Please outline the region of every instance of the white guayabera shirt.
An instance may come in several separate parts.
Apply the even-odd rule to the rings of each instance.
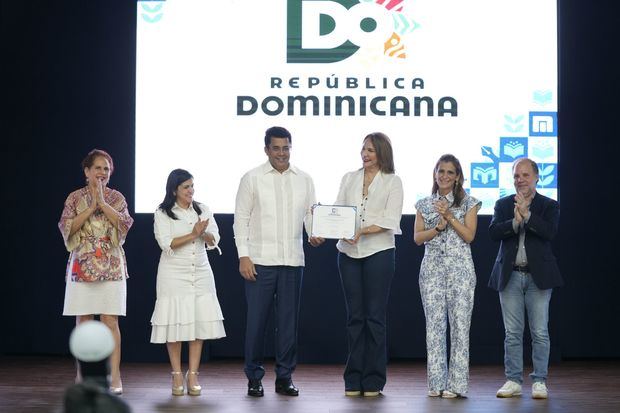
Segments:
[[[303,240],[302,233],[304,223],[308,232],[310,227],[311,209],[315,202],[315,191],[312,179],[308,174],[291,165],[282,174],[274,168],[267,162],[251,170],[242,177],[237,194],[233,228],[239,257],[249,257],[254,264],[269,266],[277,265],[296,266],[304,266]]]

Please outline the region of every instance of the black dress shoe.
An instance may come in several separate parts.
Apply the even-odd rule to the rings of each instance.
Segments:
[[[293,383],[291,379],[282,379],[280,380],[276,380],[275,385],[275,389],[276,393],[289,396],[299,396],[299,390]]]
[[[257,397],[263,397],[264,395],[264,390],[262,385],[261,380],[249,380],[248,383],[248,393],[247,391],[248,396]]]

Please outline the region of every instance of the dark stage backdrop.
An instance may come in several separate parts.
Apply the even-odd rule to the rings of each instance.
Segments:
[[[61,316],[64,291],[64,272],[67,256],[56,224],[67,194],[84,183],[79,161],[93,147],[105,148],[114,157],[116,168],[110,186],[120,190],[133,206],[134,180],[135,7],[134,1],[102,2],[78,1],[42,2],[3,1],[1,10],[2,72],[2,189],[2,326],[0,354],[68,354],[67,341],[75,320]],[[618,191],[617,136],[619,83],[617,59],[619,18],[611,3],[571,1],[559,1],[560,75],[560,178],[561,228],[554,246],[567,286],[554,292],[551,308],[552,359],[620,357],[618,321],[620,306],[617,236],[619,227],[614,200]],[[318,249],[307,248],[299,334],[300,362],[344,362],[346,348],[344,303],[336,267],[336,249],[330,242]],[[155,299],[155,275],[160,252],[152,234],[152,214],[134,215],[135,222],[125,245],[129,267],[127,316],[121,320],[124,361],[166,360],[165,346],[149,344],[150,318]],[[425,356],[424,319],[418,287],[418,271],[424,250],[412,242],[413,215],[402,217],[403,234],[397,242],[397,267],[389,307],[389,351],[391,358],[421,358]],[[480,217],[477,237],[472,246],[478,280],[471,332],[472,362],[502,362],[503,329],[497,295],[485,285],[498,246],[487,237],[488,217]],[[218,215],[224,255],[210,254],[229,337],[212,343],[207,350],[212,357],[241,357],[242,352],[245,306],[243,283],[238,273],[231,215]],[[235,160],[235,151],[217,155]],[[262,139],[262,131],[256,130],[256,139]]]

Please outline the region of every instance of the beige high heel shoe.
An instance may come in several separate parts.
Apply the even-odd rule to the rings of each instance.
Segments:
[[[123,394],[123,388],[121,384],[121,387],[109,387],[109,390],[111,394],[119,396]]]
[[[190,371],[188,370],[185,376],[185,380],[187,384],[187,390],[189,395],[194,396],[199,396],[201,393],[201,386],[199,385],[190,386],[189,383],[188,377],[190,374],[193,375],[198,376],[199,372]]]
[[[182,372],[178,371],[172,371],[171,374],[173,379],[172,382],[172,395],[177,396],[183,396],[185,393],[185,389],[184,382],[179,386],[175,386],[174,384],[174,380],[176,376],[181,376],[182,379]]]
[[[110,393],[115,395],[119,396],[123,394],[123,389],[122,380],[119,387],[110,386],[109,389]]]

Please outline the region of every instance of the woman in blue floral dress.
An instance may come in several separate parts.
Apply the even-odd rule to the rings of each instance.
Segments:
[[[468,195],[463,188],[463,175],[460,163],[456,157],[448,154],[440,157],[434,169],[432,195],[416,202],[416,217],[414,227],[414,240],[417,245],[425,244],[425,252],[420,269],[419,284],[426,320],[427,363],[429,397],[454,398],[465,394],[468,390],[469,368],[469,333],[476,280],[475,271],[469,244],[474,240],[477,223],[477,213],[481,204],[478,200]],[[450,327],[451,347],[449,368],[447,363],[446,334],[448,322]]]

